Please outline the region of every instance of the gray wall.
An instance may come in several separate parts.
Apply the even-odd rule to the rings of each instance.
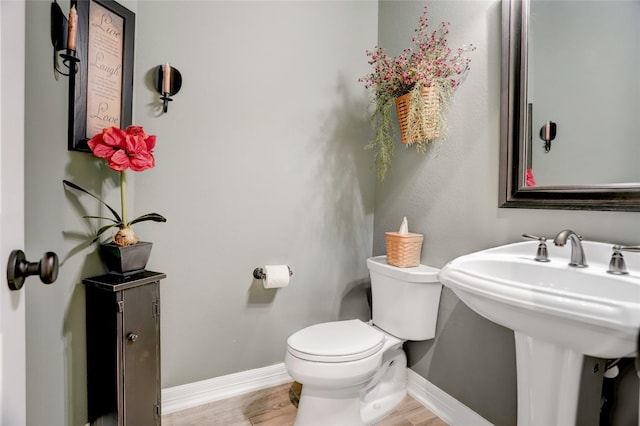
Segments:
[[[155,243],[148,268],[168,273],[162,284],[162,387],[169,387],[283,362],[287,335],[309,324],[349,317],[368,318],[366,258],[372,253],[374,176],[369,170],[371,155],[362,148],[369,137],[367,94],[356,80],[368,70],[364,51],[377,43],[377,2],[300,2],[142,1],[123,3],[136,12],[136,55],[134,83],[134,122],[158,137],[155,169],[139,174],[129,173],[129,202],[133,215],[156,211],[169,218],[166,224],[142,224],[135,228],[141,238]],[[64,260],[57,283],[48,287],[35,282],[27,286],[28,425],[82,425],[87,421],[85,312],[83,278],[103,273],[94,247],[86,247],[86,235],[98,228],[87,224],[81,215],[101,213],[95,203],[65,193],[61,181],[68,178],[118,206],[117,175],[87,154],[67,152],[67,79],[54,80],[49,33],[50,1],[27,1],[26,150],[26,251],[33,260],[51,249]],[[149,71],[168,60],[182,72],[183,87],[165,116],[158,113],[158,94],[151,88]],[[267,264],[289,264],[295,273],[288,288],[265,291],[252,279],[253,268]]]
[[[365,257],[384,253],[384,231],[396,229],[405,214],[413,231],[426,233],[422,263],[440,266],[462,253],[517,240],[522,231],[550,235],[569,225],[592,239],[636,244],[640,239],[637,213],[573,212],[498,209],[500,2],[430,2],[431,22],[452,21],[451,44],[476,43],[471,74],[459,90],[449,114],[450,139],[425,155],[399,149],[386,183],[376,186],[369,168],[371,155],[362,149],[371,134],[367,120],[367,94],[355,80],[368,71],[364,50],[379,42],[393,52],[407,45],[424,2],[371,2],[125,2],[137,15],[134,121],[158,137],[155,169],[130,177],[130,202],[134,213],[159,212],[168,216],[167,224],[142,224],[136,228],[143,239],[155,242],[149,268],[169,274],[162,284],[162,324],[163,388],[282,362],[285,340],[291,332],[312,323],[355,316],[367,318]],[[66,152],[66,79],[53,79],[49,35],[49,2],[27,1],[26,152],[26,249],[30,259],[52,249],[65,260],[58,280],[53,286],[27,285],[27,405],[29,425],[82,425],[86,420],[84,293],[80,279],[103,272],[94,248],[84,246],[84,236],[93,229],[80,217],[86,212],[62,188],[61,180],[67,177],[118,204],[115,175],[85,154]],[[417,372],[497,424],[511,424],[515,415],[515,358],[511,333],[476,316],[445,289],[442,299],[437,336],[433,341],[407,345],[411,364]],[[168,60],[183,73],[183,86],[165,116],[158,113],[157,95],[150,87],[149,70]],[[290,263],[295,274],[289,287],[275,292],[263,292],[250,277],[254,267],[272,263]],[[98,208],[81,200],[90,215]]]
[[[112,190],[117,183],[115,174],[107,171],[86,154],[67,151],[67,110],[68,80],[64,77],[54,79],[49,25],[51,2],[41,1],[26,1],[25,179],[25,251],[29,260],[38,260],[45,251],[55,251],[59,256],[61,263],[58,279],[54,285],[41,285],[37,279],[31,279],[23,289],[26,293],[27,365],[27,424],[36,426],[45,425],[84,425],[87,420],[86,381],[86,353],[84,289],[81,283],[82,278],[102,274],[102,267],[94,246],[88,247],[87,236],[98,228],[88,224],[81,215],[101,213],[94,203],[85,203],[86,211],[63,188],[62,179],[69,179],[102,197],[116,207],[119,203],[118,191]],[[136,2],[121,2],[135,12]],[[68,12],[69,2],[60,1],[63,10]],[[131,204],[136,203],[130,193]]]
[[[471,72],[457,92],[448,114],[449,139],[422,156],[411,149],[398,149],[393,168],[384,183],[377,185],[374,233],[374,254],[384,254],[384,232],[397,229],[403,215],[408,217],[411,230],[426,234],[421,263],[440,267],[457,256],[484,248],[520,240],[520,235],[525,232],[552,237],[560,230],[569,227],[581,233],[588,239],[632,244],[640,241],[639,213],[506,209],[498,209],[499,142],[501,2],[495,1],[444,1],[428,2],[431,26],[444,20],[452,22],[449,41],[452,48],[471,42],[478,47],[472,54]],[[408,343],[409,364],[414,370],[495,424],[503,425],[514,424],[516,416],[516,372],[513,336],[511,332],[487,321],[472,312],[446,288],[441,299],[436,338],[432,341]],[[390,53],[396,54],[410,43],[413,28],[424,2],[382,2],[379,14],[380,44],[387,47]]]
[[[173,386],[282,362],[287,338],[294,330],[321,321],[336,319],[350,311],[350,290],[361,287],[368,276],[365,261],[372,251],[374,176],[369,172],[370,154],[362,148],[369,135],[366,93],[356,79],[368,70],[363,50],[376,44],[377,3],[371,2],[264,2],[140,1],[138,7],[137,102],[135,106],[136,119],[158,136],[156,168],[136,176],[136,205],[145,210],[162,212],[168,219],[167,225],[141,225],[140,232],[155,243],[149,268],[167,272],[168,278],[161,284],[163,387]],[[167,115],[158,116],[158,94],[148,88],[150,69],[169,60],[182,73],[183,87],[171,104]],[[267,264],[289,264],[294,272],[289,288],[265,291],[252,279],[253,268]],[[159,22],[172,22],[171,31],[157,31]],[[355,300],[366,305],[364,296]]]

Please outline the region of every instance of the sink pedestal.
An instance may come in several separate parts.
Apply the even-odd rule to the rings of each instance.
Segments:
[[[584,356],[581,353],[514,331],[516,347],[518,408],[518,426],[551,425],[574,425],[576,420],[580,381]]]
[[[443,267],[439,274],[440,281],[449,288],[470,308],[485,318],[514,331],[517,362],[518,426],[560,426],[575,425],[578,418],[590,413],[600,396],[595,388],[585,388],[594,400],[589,407],[589,413],[578,413],[578,403],[585,356],[603,360],[632,356],[638,347],[638,325],[640,321],[640,288],[638,278],[640,267],[640,253],[625,254],[629,275],[616,275],[607,273],[612,250],[611,243],[582,241],[583,248],[590,262],[588,269],[570,266],[569,250],[554,245],[548,247],[548,262],[536,262],[533,257],[538,247],[537,241],[504,245],[458,257]],[[590,376],[584,370],[584,378],[602,379]]]

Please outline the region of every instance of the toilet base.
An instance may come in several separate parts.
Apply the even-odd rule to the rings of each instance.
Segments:
[[[376,401],[362,406],[361,411],[362,424],[369,426],[377,424],[381,420],[393,411],[402,401],[406,397],[407,393],[406,388],[393,394],[383,397]]]
[[[298,410],[294,426],[325,426],[329,425],[352,426],[372,426],[392,412],[395,408],[405,397],[407,393],[406,364],[406,357],[400,343],[394,349],[390,349],[385,352],[381,365],[374,376],[364,389],[362,384],[354,387],[339,389],[328,389],[316,388],[303,384],[302,391],[299,401]]]
[[[315,389],[303,384],[302,391],[299,401],[297,414],[295,420],[294,426],[323,426],[332,425],[365,426],[360,415],[361,401],[359,395],[360,386],[358,387],[338,390],[331,390]]]
[[[385,352],[382,364],[376,375],[367,388],[361,393],[361,417],[365,425],[373,425],[392,412],[399,403],[404,399],[407,394],[407,364],[406,355],[401,346]]]

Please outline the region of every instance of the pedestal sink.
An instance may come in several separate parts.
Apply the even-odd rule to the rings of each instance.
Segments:
[[[583,268],[568,266],[571,248],[548,245],[549,263],[534,261],[538,242],[531,241],[505,245],[459,257],[447,264],[440,272],[440,281],[449,288],[468,306],[483,317],[514,331],[517,362],[518,426],[549,425],[575,425],[583,355],[604,358],[630,357],[635,355],[640,321],[640,253],[624,253],[629,275],[612,275],[607,272],[613,244],[588,241],[582,242],[589,267]]]

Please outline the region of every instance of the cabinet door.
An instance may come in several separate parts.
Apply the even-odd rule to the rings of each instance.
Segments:
[[[159,286],[157,282],[125,290],[123,295],[124,305],[123,315],[124,377],[124,403],[125,425],[130,426],[160,425],[160,361],[159,306]]]

